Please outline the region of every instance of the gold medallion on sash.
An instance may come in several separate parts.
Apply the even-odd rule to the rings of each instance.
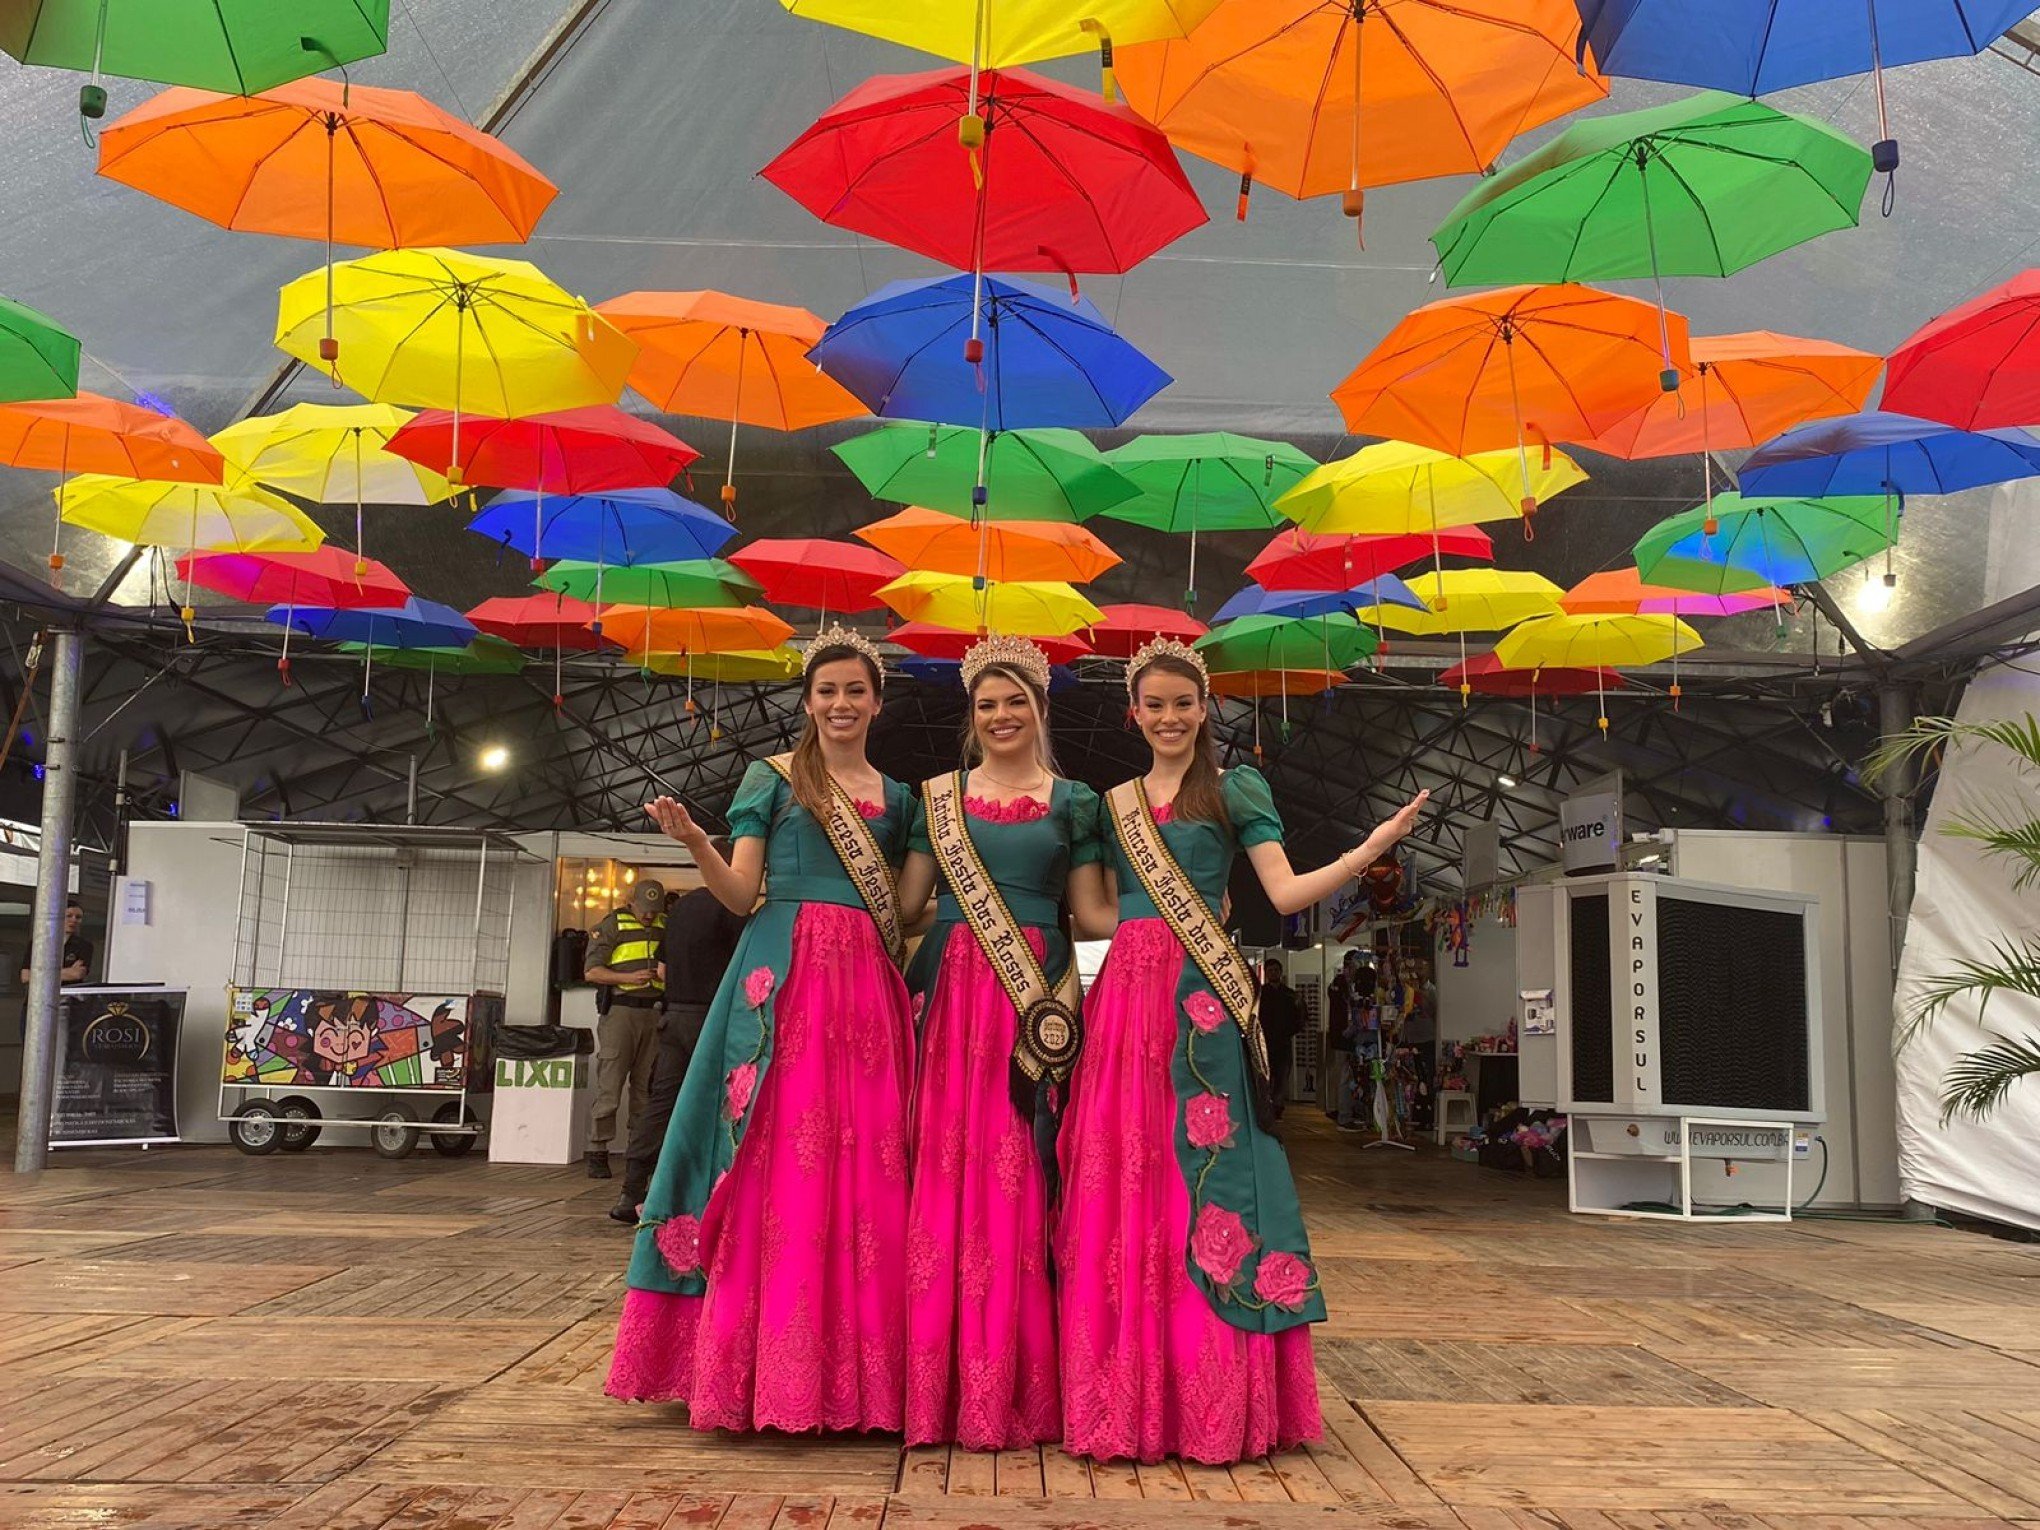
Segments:
[[[905,951],[900,923],[895,875],[855,800],[830,776],[831,810],[822,818],[822,826],[846,874],[873,919],[889,957],[897,964]],[[791,754],[770,756],[766,763],[791,785],[792,779]]]
[[[951,894],[963,913],[971,933],[1015,1009],[1019,1024],[1014,1060],[1029,1080],[1066,1082],[1081,1050],[1080,991],[1073,955],[1060,983],[1052,990],[1042,966],[971,840],[964,803],[965,775],[961,771],[928,780],[923,789],[930,841]]]
[[[1244,957],[1226,936],[1221,924],[1172,853],[1150,808],[1142,780],[1136,777],[1107,793],[1107,805],[1120,847],[1146,893],[1239,1028],[1251,1066],[1264,1082],[1270,1078],[1269,1058],[1258,1018],[1258,986]]]

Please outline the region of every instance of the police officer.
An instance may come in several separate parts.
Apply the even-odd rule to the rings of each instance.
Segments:
[[[616,1118],[626,1083],[629,1087],[633,1122],[646,1114],[659,1041],[659,1024],[663,993],[657,970],[664,925],[665,888],[649,877],[636,884],[630,904],[607,915],[590,935],[585,966],[586,981],[597,986],[598,1028],[596,1087],[586,1163],[589,1178],[610,1179],[609,1149],[616,1132]]]

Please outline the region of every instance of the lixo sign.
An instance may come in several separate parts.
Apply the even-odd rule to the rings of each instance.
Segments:
[[[575,1055],[537,1059],[515,1059],[499,1057],[496,1062],[495,1086],[499,1089],[574,1089],[581,1084],[581,1058]]]
[[[1618,776],[1609,786],[1596,783],[1592,789],[1579,791],[1562,800],[1559,811],[1560,864],[1568,874],[1619,869],[1623,836],[1622,787]]]

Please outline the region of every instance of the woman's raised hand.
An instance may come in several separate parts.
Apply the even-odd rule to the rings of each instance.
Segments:
[[[669,796],[662,796],[645,805],[645,810],[665,835],[685,845],[705,836],[705,832],[694,821],[684,806]]]
[[[1398,843],[1412,832],[1426,805],[1430,794],[1424,790],[1383,823],[1376,832],[1385,838],[1389,846]]]

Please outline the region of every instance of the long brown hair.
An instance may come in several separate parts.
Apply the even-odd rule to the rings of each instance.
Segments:
[[[962,750],[966,768],[982,763],[982,751],[975,726],[976,691],[986,678],[1005,679],[1018,686],[1029,699],[1037,726],[1037,752],[1039,763],[1051,777],[1058,775],[1049,728],[1047,694],[1028,675],[1016,667],[1001,663],[992,663],[984,666],[974,678],[967,692],[967,702],[962,725]]]
[[[1229,826],[1229,819],[1223,799],[1215,733],[1208,710],[1210,698],[1205,678],[1195,666],[1184,660],[1165,653],[1150,658],[1132,677],[1130,691],[1137,704],[1142,683],[1149,674],[1162,674],[1192,682],[1208,708],[1190,764],[1171,809],[1175,818],[1201,820]]]
[[[831,812],[834,793],[830,777],[822,754],[818,729],[811,714],[804,716],[803,730],[792,754],[790,786],[796,801],[819,821]],[[864,667],[876,695],[882,688],[882,674],[868,655],[846,644],[838,644],[813,652],[808,656],[802,680],[801,698],[804,708],[811,695],[815,676],[822,666],[845,660],[856,660]]]

